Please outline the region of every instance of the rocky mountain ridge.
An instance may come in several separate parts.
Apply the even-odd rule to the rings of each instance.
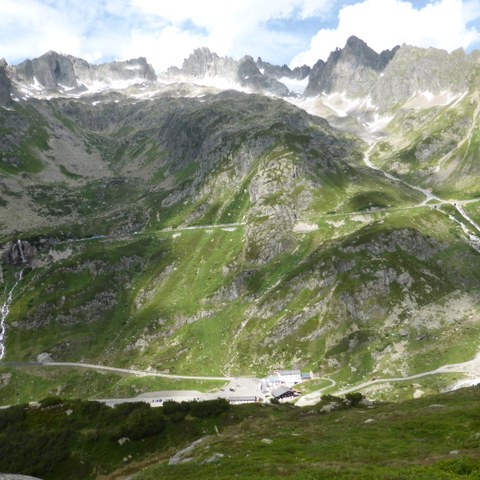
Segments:
[[[19,96],[21,96],[22,91],[34,96],[36,92],[46,91],[48,93],[58,92],[67,95],[76,95],[89,89],[116,88],[123,88],[135,82],[154,82],[158,79],[153,69],[143,57],[122,62],[113,62],[97,65],[91,64],[80,58],[69,55],[64,55],[53,51],[49,51],[43,55],[32,60],[26,60],[18,65],[8,67],[7,71],[13,84],[20,91]]]
[[[466,54],[461,49],[451,53],[433,48],[425,49],[403,45],[378,53],[357,37],[351,36],[343,47],[331,53],[326,61],[320,60],[311,68],[307,66],[290,69],[287,65],[279,66],[273,65],[259,58],[255,60],[247,55],[239,60],[219,56],[205,47],[195,50],[183,63],[182,68],[172,67],[159,75],[161,82],[157,87],[165,87],[164,82],[196,83],[213,86],[218,89],[233,89],[282,97],[321,98],[327,95],[326,106],[332,103],[328,97],[332,95],[343,95],[350,103],[356,99],[369,100],[370,110],[387,111],[396,104],[406,102],[410,97],[426,92],[435,95],[447,92],[453,96],[466,90],[475,68],[480,62],[478,52]],[[73,96],[86,91],[96,92],[100,89],[123,90],[135,83],[157,84],[157,75],[144,58],[95,65],[73,56],[60,54],[51,51],[34,60],[27,60],[16,66],[8,66],[4,69],[12,84],[20,91],[16,98],[21,98],[22,89],[32,96],[45,92]],[[332,111],[338,116],[342,105]],[[334,99],[334,104],[345,102]]]
[[[4,59],[0,59],[0,106],[7,106],[11,101],[11,82],[7,72],[7,64]]]
[[[208,48],[204,47],[194,51],[183,63],[181,68],[175,67],[169,68],[162,77],[171,81],[210,82],[219,79],[224,81],[231,85],[246,89],[253,92],[271,94],[281,97],[285,97],[291,93],[286,85],[281,82],[282,78],[304,80],[311,70],[306,66],[292,70],[285,65],[281,67],[264,62],[259,58],[256,63],[251,56],[244,56],[238,62],[228,57],[220,57],[215,53],[210,52]]]

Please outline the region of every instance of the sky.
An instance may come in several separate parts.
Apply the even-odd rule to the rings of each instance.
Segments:
[[[343,47],[349,36],[356,35],[378,52],[404,43],[417,46],[441,48],[450,51],[461,47],[469,51],[480,46],[480,0],[79,0],[0,0],[0,57],[15,65],[28,58],[35,58],[50,50],[75,55],[93,63],[134,58],[144,55],[158,73],[173,65],[181,66],[182,61],[196,48],[205,46],[222,56],[226,55],[238,59],[247,54],[277,64],[296,66],[304,64],[312,65],[320,59],[326,60],[331,51]]]

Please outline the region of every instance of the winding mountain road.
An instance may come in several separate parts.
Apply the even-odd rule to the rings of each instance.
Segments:
[[[113,367],[95,364],[68,362],[0,362],[0,367],[5,366],[18,368],[25,367],[59,367],[82,368],[128,374],[141,377],[150,376],[173,379],[206,380],[216,380],[228,382],[232,388],[225,388],[219,391],[225,392],[223,396],[232,397],[244,394],[255,395],[258,379],[247,377],[233,377],[182,375],[166,374],[147,371]],[[377,384],[409,381],[433,375],[453,373],[463,373],[478,378],[480,383],[480,354],[472,360],[460,363],[444,365],[436,369],[418,374],[402,377],[378,378],[338,390],[333,390],[337,385],[336,380],[326,377],[322,377],[318,380],[327,380],[330,384],[315,391],[302,396],[297,400],[296,405],[301,407],[317,404],[326,391],[339,396],[367,388]],[[114,404],[133,400],[131,399],[109,399],[104,401]],[[195,396],[205,397],[205,399],[216,398],[217,394],[201,394],[196,391]],[[161,397],[160,392],[154,394],[146,394],[141,397],[154,399]],[[175,395],[182,395],[180,390]],[[234,391],[234,386],[236,391],[233,395],[230,391]],[[191,395],[186,390],[185,395]],[[170,397],[172,392],[167,392]]]
[[[476,251],[480,253],[480,227],[465,211],[461,205],[466,203],[455,200],[445,200],[433,194],[429,191],[425,189],[409,183],[375,166],[370,159],[370,155],[376,145],[376,142],[372,142],[369,148],[364,154],[364,162],[367,167],[375,171],[382,173],[386,178],[404,185],[425,195],[425,199],[419,206],[432,206],[429,202],[436,202],[433,204],[438,206],[445,205],[449,205],[455,209],[458,213],[467,223],[462,222],[451,215],[439,209],[437,210],[448,216],[451,220],[460,225],[467,236],[467,241]],[[471,233],[470,230],[472,226],[476,233]]]
[[[200,376],[186,375],[177,375],[130,369],[113,367],[95,364],[68,362],[0,362],[0,366],[19,367],[61,367],[82,368],[129,374],[142,377],[149,376],[173,379],[204,380],[234,381],[235,377]]]
[[[380,378],[373,379],[356,385],[339,390],[328,392],[339,396],[367,388],[377,384],[409,381],[433,375],[453,373],[460,373],[469,374],[478,378],[480,384],[480,354],[472,360],[460,363],[444,365],[436,369],[418,374],[402,377]],[[336,385],[335,380],[329,379],[333,384],[301,397],[296,403],[297,406],[306,406],[313,405],[319,402],[323,393]]]
[[[172,228],[174,227],[169,227],[153,232],[134,232],[125,234],[111,235],[95,235],[88,237],[70,239],[58,241],[55,244],[59,245],[92,241],[97,240],[125,240],[133,237],[149,235],[154,235],[160,233],[169,233],[174,234],[187,231],[220,229],[226,231],[232,231],[241,226],[245,226],[247,222],[237,222],[235,223],[216,224],[208,225],[197,225]]]

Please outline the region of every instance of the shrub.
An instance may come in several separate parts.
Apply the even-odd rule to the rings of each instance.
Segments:
[[[93,421],[108,421],[109,417],[112,412],[110,408],[106,405],[101,402],[95,401],[82,401],[75,404],[71,406],[77,414],[78,413],[82,418],[82,420]]]
[[[43,399],[39,402],[41,407],[44,408],[59,406],[63,403],[62,399],[56,396],[51,396]]]
[[[25,419],[26,413],[24,405],[19,405],[17,406],[13,406],[9,408],[4,410],[0,410],[0,432],[6,428],[11,425],[21,423]]]
[[[346,393],[345,398],[350,404],[352,406],[358,405],[361,401],[365,399],[364,395],[358,392],[354,392],[350,393]]]
[[[126,421],[116,432],[113,437],[115,440],[119,438],[126,437],[132,440],[138,440],[159,434],[165,428],[166,422],[160,410],[156,409],[138,409],[131,413]]]
[[[144,402],[127,402],[125,403],[118,404],[114,407],[114,411],[117,416],[121,418],[126,418],[133,412],[137,410],[147,410],[151,408],[150,405]]]
[[[323,395],[321,398],[322,402],[329,403],[343,403],[343,399],[342,398],[327,394],[328,395]]]
[[[31,475],[41,475],[42,473],[50,471],[61,465],[68,456],[68,446],[70,435],[68,432],[50,431],[52,432],[37,432],[21,433],[12,436],[0,435],[0,471],[9,472],[14,472]]]
[[[192,402],[191,407],[190,413],[194,416],[198,418],[204,418],[218,415],[229,410],[230,406],[229,402],[225,399],[215,399],[217,400],[212,400],[200,402]]]
[[[163,404],[162,410],[165,415],[170,416],[174,415],[183,414],[183,419],[186,414],[190,412],[192,402],[181,402],[181,403],[174,401],[165,401]]]

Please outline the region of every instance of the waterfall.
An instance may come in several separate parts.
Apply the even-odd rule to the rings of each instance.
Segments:
[[[5,353],[4,339],[5,333],[5,321],[9,313],[10,306],[12,302],[13,298],[13,293],[15,289],[21,280],[23,275],[23,271],[20,271],[19,275],[15,283],[9,292],[1,308],[0,313],[0,361],[4,357]]]
[[[17,241],[17,243],[18,249],[21,256],[22,262],[22,263],[26,263],[27,261],[24,255],[23,247],[22,242],[19,238]]]

